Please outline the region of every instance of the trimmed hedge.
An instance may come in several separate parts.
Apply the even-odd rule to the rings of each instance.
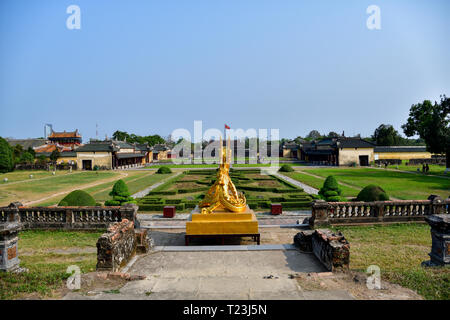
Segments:
[[[291,165],[285,164],[284,165],[283,164],[279,170],[281,172],[293,172],[294,170]]]
[[[361,190],[357,196],[356,200],[359,201],[369,202],[374,201],[384,201],[389,200],[389,197],[385,191],[380,187],[372,184],[367,186]]]
[[[97,204],[95,200],[91,195],[86,192],[82,190],[75,190],[70,193],[59,202],[58,206],[94,206]]]
[[[172,173],[172,172],[170,168],[165,166],[161,166],[157,171],[156,173],[159,174],[168,174]]]
[[[113,197],[113,198],[114,199],[105,201],[105,206],[114,206],[121,205],[129,203],[137,203],[135,199],[130,196],[130,193],[126,184],[123,180],[119,179],[114,185],[112,191],[108,194]]]

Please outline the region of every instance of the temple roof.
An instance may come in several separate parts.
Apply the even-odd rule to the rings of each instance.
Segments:
[[[78,130],[76,130],[72,132],[65,132],[67,131],[61,132],[52,131],[52,132],[48,137],[49,139],[56,138],[81,138],[81,136],[78,132]]]

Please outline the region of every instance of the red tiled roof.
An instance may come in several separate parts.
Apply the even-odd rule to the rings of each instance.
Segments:
[[[75,132],[65,132],[67,131],[61,132],[57,132],[53,131],[49,136],[49,138],[81,138],[80,134],[79,136],[78,130],[73,131]]]

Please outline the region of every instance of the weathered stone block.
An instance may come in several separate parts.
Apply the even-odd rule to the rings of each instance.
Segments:
[[[431,259],[431,265],[450,265],[450,216],[447,214],[437,214],[424,218],[431,227],[432,246],[431,251],[429,255]]]
[[[348,270],[350,259],[350,246],[348,242],[341,233],[336,234],[327,229],[317,229],[312,236],[312,250],[314,254],[329,271],[343,271]]]
[[[299,247],[301,251],[308,252],[312,252],[312,237],[315,232],[314,230],[303,230],[295,235],[294,238],[294,244]]]
[[[137,243],[134,228],[134,222],[125,219],[120,222],[114,223],[108,228],[107,232],[101,235],[97,242],[97,270],[117,271],[126,264],[129,260],[136,252]]]
[[[18,234],[21,228],[18,215],[18,212],[10,211],[6,220],[6,221],[0,224],[0,271],[17,271],[21,268],[19,266],[20,262],[18,256]]]
[[[152,246],[152,242],[148,234],[148,229],[135,229],[135,232],[137,244],[137,252],[140,253],[147,253],[150,249]]]

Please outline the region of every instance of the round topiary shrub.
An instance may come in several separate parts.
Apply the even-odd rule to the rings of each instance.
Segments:
[[[389,197],[385,191],[380,187],[376,185],[368,185],[359,192],[356,199],[358,201],[370,202],[373,201],[384,201],[389,200]]]
[[[322,198],[323,199],[327,201],[332,202],[346,201],[347,199],[343,197],[340,197],[340,196],[342,192],[335,177],[333,176],[328,176],[324,182],[323,187],[319,190],[319,194]]]
[[[91,195],[86,192],[82,190],[75,190],[70,193],[59,202],[58,206],[93,206],[97,205],[95,200]]]
[[[290,166],[292,165],[284,164],[284,166],[283,164],[279,170],[281,172],[292,172],[295,170]]]
[[[338,183],[335,177],[331,175],[327,177],[325,181],[322,189],[324,189],[324,191],[331,190],[337,191],[340,190]],[[339,193],[340,195],[340,192]]]
[[[114,199],[105,201],[105,206],[120,206],[124,204],[131,203],[136,203],[136,200],[130,196],[130,193],[127,186],[123,180],[119,179],[114,185],[112,191],[108,194],[113,197],[113,198]]]
[[[163,166],[159,168],[156,173],[159,174],[168,174],[172,173],[171,169],[169,167]]]

